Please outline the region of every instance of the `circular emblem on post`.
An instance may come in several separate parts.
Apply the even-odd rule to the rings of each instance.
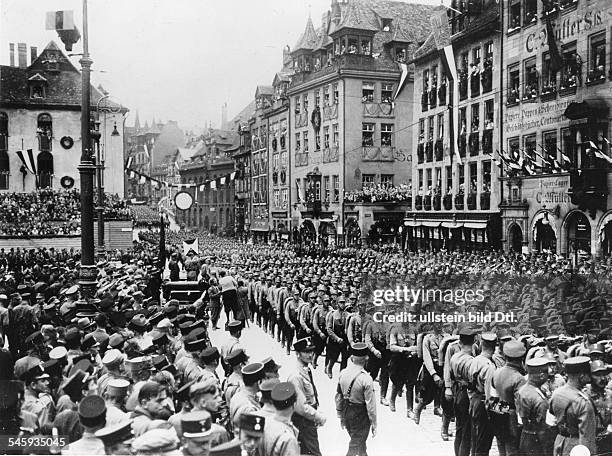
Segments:
[[[70,176],[63,176],[60,181],[61,186],[65,189],[69,189],[73,187],[75,182],[74,180],[75,179]]]
[[[176,207],[181,210],[186,210],[190,209],[193,204],[193,198],[191,194],[185,191],[181,191],[176,194],[174,200]]]
[[[60,143],[63,148],[67,150],[68,149],[72,148],[74,144],[74,140],[69,136],[65,136],[61,138]]]

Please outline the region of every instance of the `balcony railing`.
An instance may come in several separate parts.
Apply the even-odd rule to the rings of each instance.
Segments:
[[[364,117],[394,117],[394,111],[393,104],[388,102],[383,102],[379,103],[373,102],[363,102],[363,113]]]
[[[490,202],[491,196],[490,192],[484,192],[480,194],[480,206],[481,210],[489,210],[490,208]]]
[[[469,193],[467,197],[467,206],[468,210],[475,210],[477,206],[476,205],[476,193],[474,192],[470,193]]]
[[[389,146],[362,146],[362,161],[367,161],[390,162],[394,160],[395,147]]]
[[[424,210],[429,211],[432,209],[432,196],[430,195],[425,195],[423,199],[423,206]]]
[[[438,139],[435,143],[434,150],[435,160],[440,162],[443,158],[443,141],[442,139]]]
[[[432,162],[433,160],[433,141],[431,140],[427,142],[425,148],[425,158],[426,162]]]
[[[452,195],[450,194],[445,194],[442,200],[443,206],[445,210],[452,210]]]
[[[458,210],[463,210],[464,208],[464,200],[465,195],[463,194],[459,194],[455,196],[455,208]]]
[[[437,211],[441,210],[441,195],[434,195],[433,198],[432,203],[433,209]]]
[[[323,149],[322,159],[323,163],[326,163],[337,162],[339,157],[339,147],[337,146],[333,146],[335,147],[327,148]]]

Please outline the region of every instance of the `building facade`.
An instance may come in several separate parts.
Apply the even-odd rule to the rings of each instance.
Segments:
[[[153,122],[150,128],[146,121],[143,129],[140,128],[139,122],[136,122],[132,136],[130,140],[130,149],[127,155],[132,158],[130,168],[149,177],[153,166],[151,152],[155,146],[155,142],[161,133],[160,128]],[[127,198],[148,204],[151,200],[152,186],[150,181],[136,176],[128,179]]]
[[[272,98],[272,87],[264,88],[260,86],[256,92],[255,99],[255,110],[249,121],[251,144],[251,210],[250,227],[251,235],[254,240],[268,241],[270,229],[269,182],[269,169],[268,134],[269,130],[268,119],[264,117],[264,109],[270,106]]]
[[[337,242],[360,242],[377,222],[400,226],[404,215],[403,209],[394,211],[380,205],[369,206],[344,204],[345,193],[378,185],[391,186],[408,183],[411,177],[410,164],[412,141],[411,129],[413,106],[413,76],[406,66],[406,56],[425,40],[429,31],[429,15],[435,10],[429,6],[380,1],[371,3],[333,0],[330,11],[323,15],[320,26],[316,31],[310,18],[304,32],[291,52],[294,73],[288,90],[290,119],[292,200],[294,204],[291,225],[300,229],[301,241],[327,244]]]
[[[605,0],[562,0],[558,2],[538,2],[534,0],[505,0],[503,31],[504,41],[504,135],[501,145],[511,155],[526,164],[522,170],[504,169],[502,210],[505,249],[547,250],[572,256],[580,254],[610,255],[612,243],[612,201],[609,190],[612,180],[610,169],[610,96],[612,72],[610,46],[612,38],[612,4]]]
[[[456,12],[449,9],[448,28],[444,19],[444,31],[434,30],[423,45],[416,51],[414,59],[415,69],[414,100],[419,100],[415,106],[413,136],[416,140],[412,150],[412,194],[403,230],[403,240],[409,248],[447,249],[464,248],[470,249],[499,247],[501,240],[499,209],[499,169],[495,163],[500,135],[500,65],[502,57],[501,39],[497,31],[500,26],[499,5],[493,0],[484,0],[479,4],[472,3],[470,9],[463,3]],[[442,46],[451,44],[454,61],[448,66]],[[457,82],[448,73],[453,65],[456,69]]]
[[[22,42],[18,44],[17,64],[15,64],[14,44],[10,46],[10,66],[0,66],[0,191],[15,192],[29,192],[43,188],[80,188],[80,176],[77,168],[81,158],[81,74],[52,40],[38,56],[36,47],[31,48],[29,66],[26,46]],[[124,122],[127,109],[105,98],[102,103],[103,93],[91,86],[91,102],[92,120],[99,120],[99,146],[104,162],[104,191],[124,196],[124,165],[123,140]],[[95,110],[100,101],[100,118]],[[32,159],[29,158],[28,150],[32,150]],[[23,160],[19,157],[18,150],[22,152]],[[92,121],[91,130],[96,128]],[[115,128],[118,134],[112,135]]]

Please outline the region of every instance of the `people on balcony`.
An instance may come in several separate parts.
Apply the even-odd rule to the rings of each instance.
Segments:
[[[492,116],[491,116],[487,118],[485,122],[485,130],[491,130],[494,128],[494,124]]]
[[[361,190],[356,190],[345,193],[345,202],[353,203],[364,202],[400,202],[409,200],[412,196],[412,188],[410,184],[401,184],[398,186],[394,186],[382,184],[376,184],[378,185],[368,186]]]

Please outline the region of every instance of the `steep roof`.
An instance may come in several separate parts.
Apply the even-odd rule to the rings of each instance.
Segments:
[[[379,30],[380,26],[376,14],[368,5],[368,4],[359,0],[353,0],[348,3],[348,7],[346,11],[342,16],[340,23],[334,28],[334,33],[346,28],[375,32]]]
[[[307,21],[306,27],[304,32],[294,47],[293,52],[301,50],[313,50],[317,44],[318,40],[318,37],[313,24],[311,17],[309,17]]]
[[[437,50],[437,48],[434,37],[433,33],[428,36],[428,37],[424,43],[415,52],[413,57],[415,60],[424,57]]]
[[[249,104],[242,109],[230,122],[231,125],[236,126],[240,123],[248,121],[253,115],[256,109],[256,103],[253,99]]]
[[[274,90],[273,86],[263,85],[258,85],[256,89],[255,97],[264,96],[271,96],[274,94]]]

